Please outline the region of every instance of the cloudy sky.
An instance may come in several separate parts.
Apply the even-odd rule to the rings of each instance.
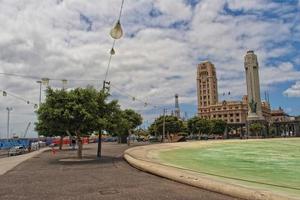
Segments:
[[[196,113],[196,65],[202,61],[209,60],[215,64],[217,71],[220,99],[240,99],[246,92],[243,57],[248,49],[254,50],[259,59],[260,71],[261,93],[269,91],[272,108],[283,107],[290,115],[300,115],[300,2],[296,0],[283,1],[277,0],[125,0],[121,21],[125,36],[116,42],[116,54],[112,59],[108,79],[112,84],[112,98],[118,98],[123,108],[134,108],[144,116],[145,124],[149,123],[162,112],[163,107],[169,108],[169,112],[174,106],[174,94],[179,93],[181,110],[190,117]],[[62,87],[61,79],[68,79],[67,88],[84,87],[89,84],[101,88],[109,58],[109,51],[113,41],[108,34],[118,15],[122,0],[0,0],[0,74],[0,90],[5,90],[12,95],[0,96],[0,137],[6,137],[7,107],[12,107],[11,118],[11,132],[22,136],[28,123],[36,121],[32,103],[39,103],[39,85],[35,82],[43,77],[51,78],[50,85],[57,88]],[[11,96],[16,95],[30,101],[30,104]],[[28,136],[36,136],[31,125]],[[10,76],[6,73],[24,75],[29,77]],[[230,92],[230,97],[221,94]],[[132,96],[138,100],[133,101]]]

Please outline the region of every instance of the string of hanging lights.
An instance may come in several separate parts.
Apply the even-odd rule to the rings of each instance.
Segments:
[[[7,97],[5,96],[10,96],[14,98],[22,101],[26,103],[26,104],[33,105],[35,109],[38,108],[38,104],[37,103],[33,103],[33,102],[25,98],[15,94],[11,92],[9,92],[6,90],[0,90],[1,93],[2,91],[2,96]]]
[[[71,81],[76,82],[97,82],[100,80],[94,79],[73,79],[55,78],[44,78],[36,76],[27,75],[10,73],[0,73],[0,75],[9,76],[20,78],[29,79],[38,80],[38,82],[42,84],[47,86],[48,85],[50,81],[62,81],[63,85],[63,89],[67,83]],[[144,106],[145,107],[152,107],[155,109],[159,106],[153,105],[153,104],[142,99],[138,98],[131,94],[127,92],[124,92],[124,90],[115,85],[110,83],[111,88],[112,88],[118,93],[128,97],[129,98],[133,101],[142,103]]]

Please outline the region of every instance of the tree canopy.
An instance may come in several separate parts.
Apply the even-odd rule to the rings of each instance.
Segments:
[[[174,116],[169,115],[165,116],[165,133],[177,133],[181,132],[185,130],[183,123],[183,122],[176,117]],[[151,135],[162,135],[163,133],[163,126],[164,116],[160,116],[159,118],[155,119],[155,121],[150,125],[148,129]]]
[[[225,130],[227,125],[225,121],[221,120],[212,120],[200,118],[196,116],[194,117],[189,119],[187,123],[188,131],[192,134],[216,134],[220,135],[224,133]]]
[[[108,102],[107,98],[108,94],[102,91],[98,91],[92,87],[85,88],[78,88],[69,91],[61,90],[55,90],[48,88],[46,92],[46,99],[44,103],[42,103],[37,111],[38,121],[36,124],[36,129],[40,135],[50,136],[59,135],[63,135],[67,132],[77,137],[78,145],[78,157],[82,157],[82,144],[81,137],[84,136],[89,135],[95,131],[106,130],[111,133],[115,132],[119,135],[127,134],[129,130],[135,128],[142,123],[142,117],[132,110],[126,110],[122,111],[117,101],[115,100]]]
[[[188,120],[188,129],[190,133],[197,134],[210,134],[211,132],[211,125],[209,120],[200,118],[198,117],[194,117]]]

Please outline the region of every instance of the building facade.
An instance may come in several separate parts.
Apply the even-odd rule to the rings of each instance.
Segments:
[[[207,61],[198,65],[197,72],[197,84],[198,100],[198,104],[200,108],[204,108],[211,105],[215,105],[218,101],[218,93],[217,82],[216,71],[215,67],[211,62]]]
[[[223,101],[219,102],[218,97],[218,90],[216,70],[215,65],[208,61],[198,64],[197,69],[197,96],[198,102],[197,113],[200,118],[211,119],[219,119],[227,122],[230,126],[235,128],[230,131],[233,135],[235,134],[244,135],[244,133],[250,131],[246,128],[252,123],[257,123],[257,120],[264,124],[266,132],[271,132],[266,129],[272,129],[271,133],[275,136],[300,136],[300,119],[295,117],[290,117],[280,108],[277,110],[271,110],[270,103],[267,101],[261,101],[260,93],[259,74],[259,67],[256,56],[253,51],[248,51],[244,58],[244,65],[246,74],[247,94],[243,96],[242,100],[234,101]]]
[[[226,101],[218,102],[218,89],[216,71],[215,66],[211,62],[207,61],[206,62],[200,63],[197,68],[197,86],[198,108],[198,116],[202,118],[211,119],[220,119],[225,121],[229,124],[245,124],[248,116],[249,106],[249,102],[248,97],[246,94],[241,101]],[[260,114],[265,120],[269,121],[271,118],[271,111],[269,103],[260,101],[260,94],[259,97],[256,93],[256,99],[253,94],[252,97],[258,102],[260,102],[258,108]]]

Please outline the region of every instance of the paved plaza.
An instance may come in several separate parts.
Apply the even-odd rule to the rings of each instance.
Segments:
[[[69,150],[58,151],[55,156],[49,151],[34,156],[1,176],[0,191],[1,200],[22,199],[97,199],[156,199],[176,199],[180,200],[184,199],[223,200],[227,200],[236,199],[230,197],[196,188],[172,181],[140,171],[130,166],[122,157],[123,153],[128,147],[127,145],[122,145],[111,143],[103,145],[103,158],[99,161],[95,160],[96,144],[85,145],[84,154],[85,158],[91,158],[92,160],[81,162],[62,162],[60,159],[74,157],[76,152]]]

